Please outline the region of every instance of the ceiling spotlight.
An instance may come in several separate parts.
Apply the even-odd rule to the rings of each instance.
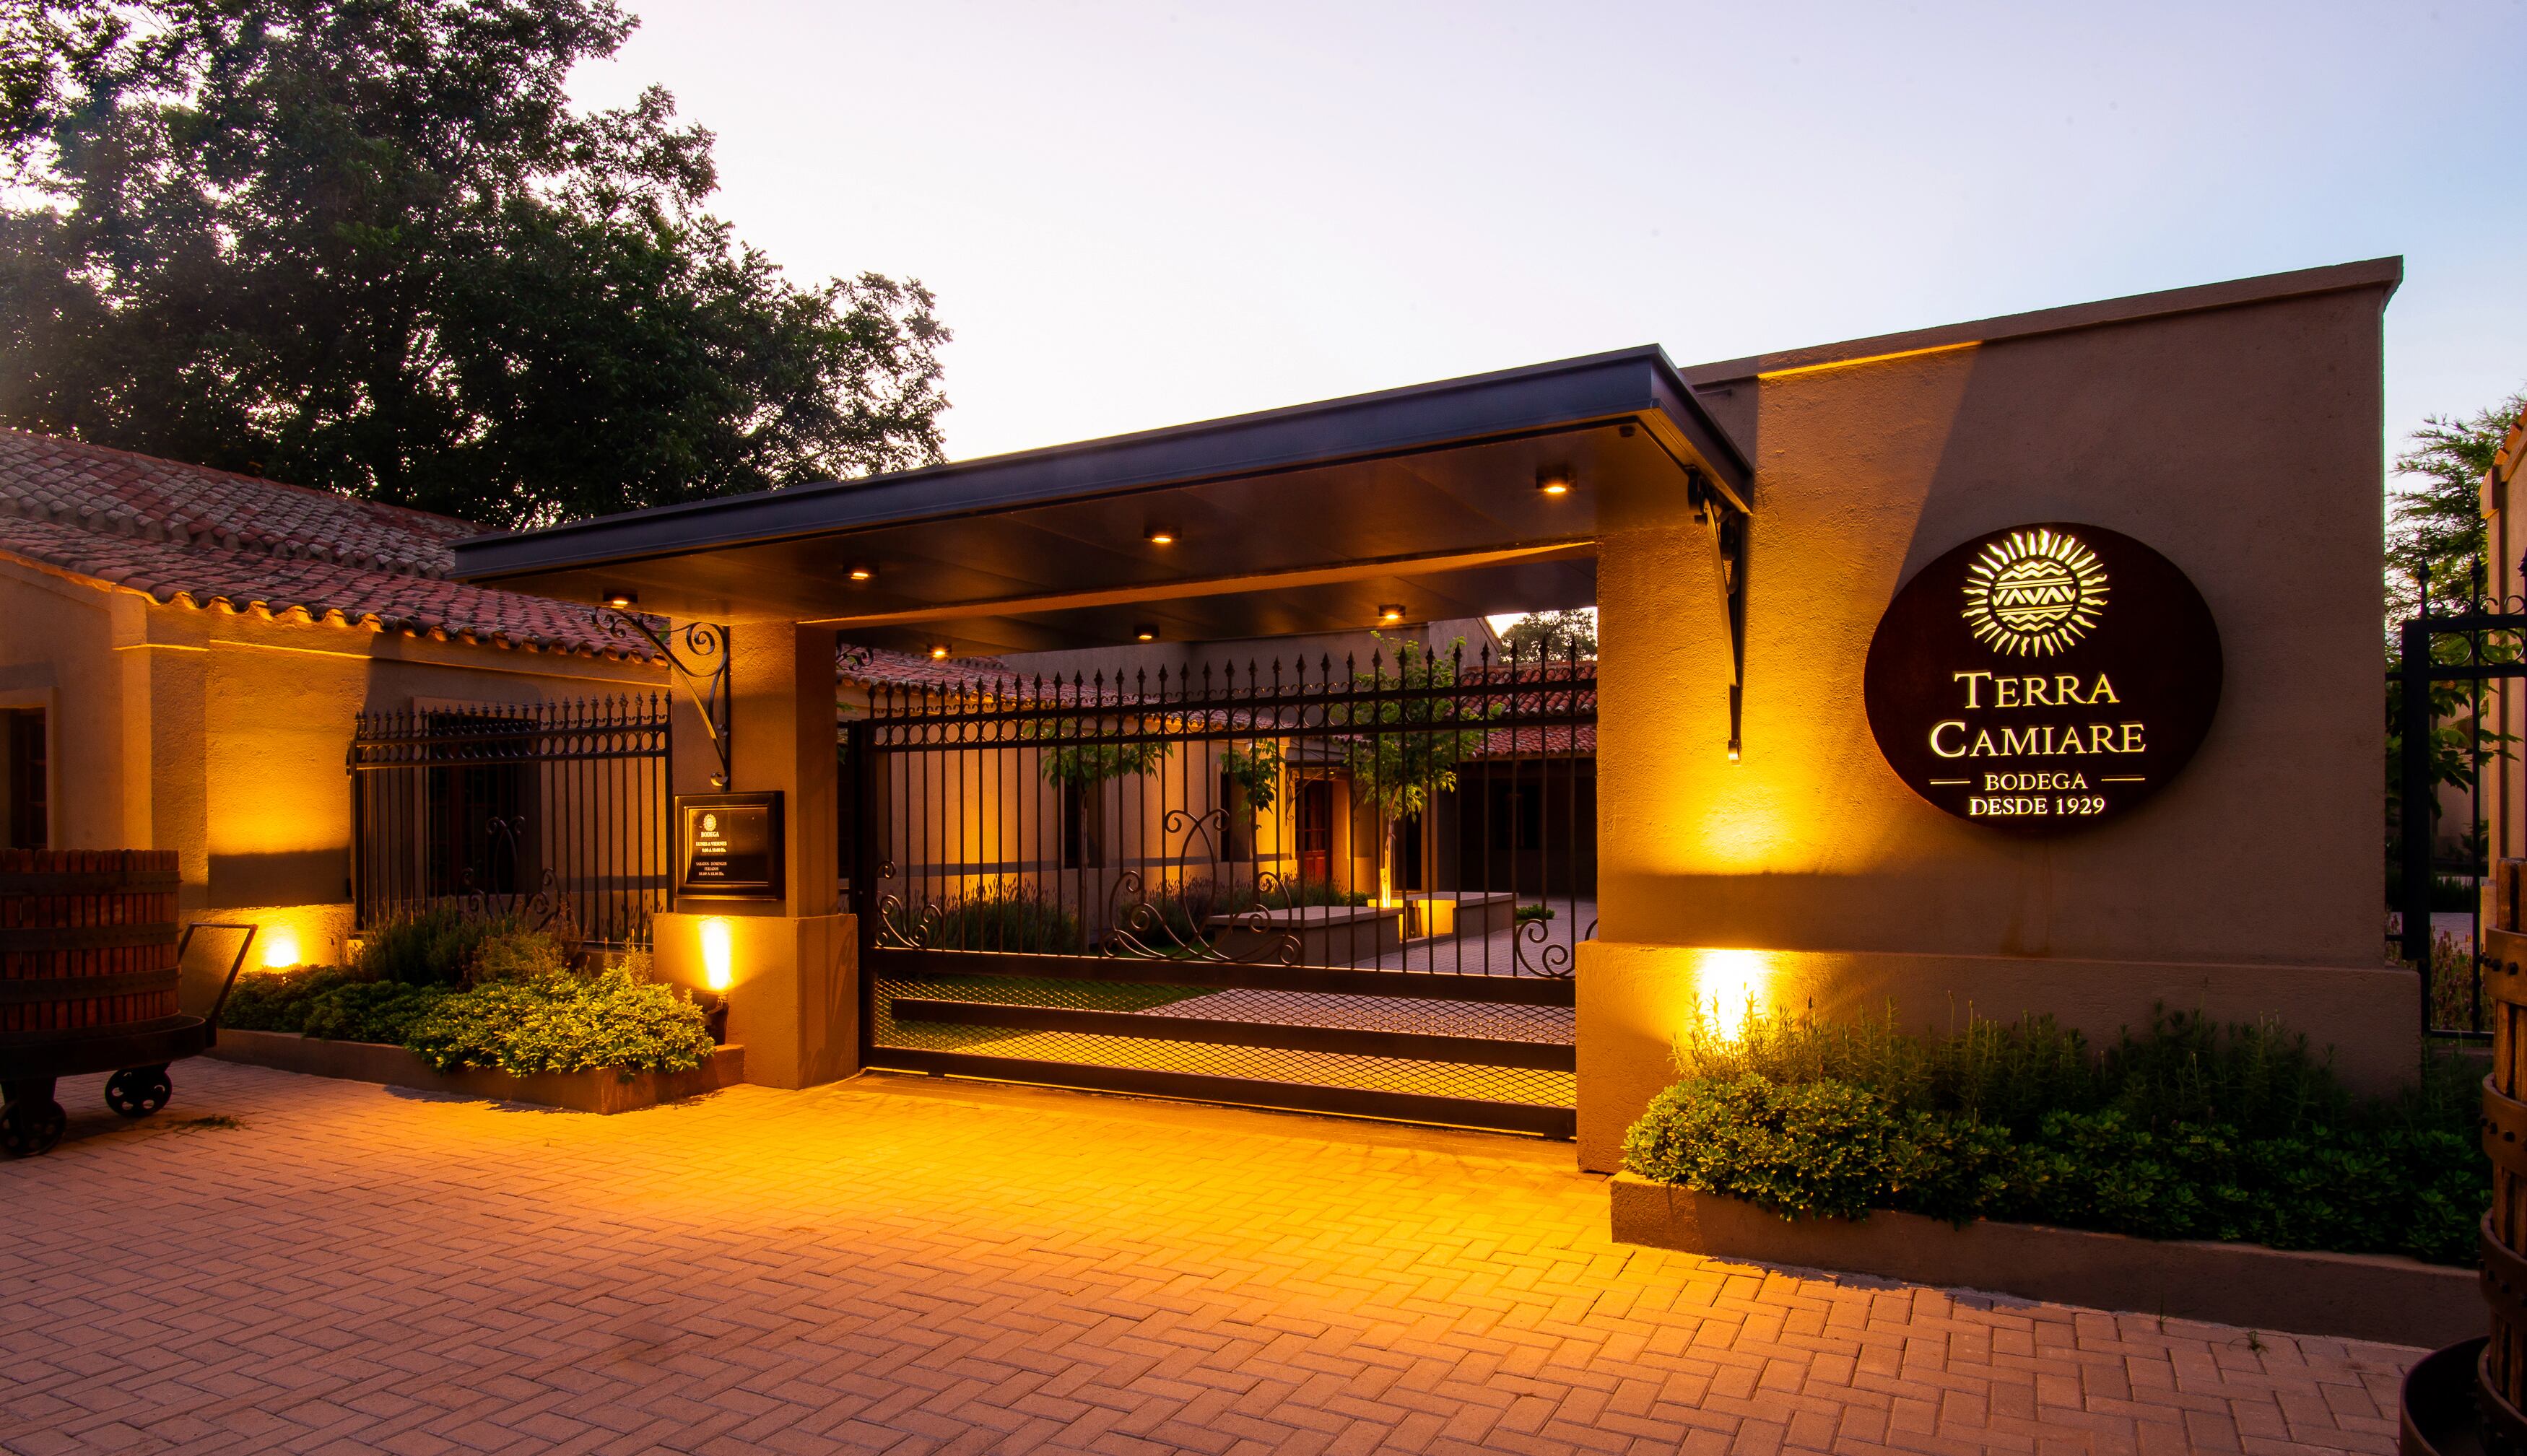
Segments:
[[[949,658],[951,651],[949,645],[942,643],[932,645],[929,649],[929,656],[935,660],[943,660]]]
[[[1137,641],[1146,642],[1156,640],[1158,633],[1157,627],[1145,625],[1135,628],[1135,636]]]
[[[1404,620],[1405,608],[1399,604],[1386,604],[1378,606],[1377,613],[1380,624],[1390,626],[1399,624]]]
[[[611,608],[619,610],[627,609],[635,605],[638,599],[636,594],[630,591],[617,589],[606,592],[603,597],[604,604]]]
[[[1550,497],[1558,497],[1569,494],[1574,486],[1572,475],[1568,470],[1549,470],[1538,474],[1537,488],[1541,494]]]
[[[1163,527],[1152,527],[1145,532],[1145,537],[1151,544],[1164,546],[1174,544],[1175,535],[1171,528]]]
[[[865,581],[871,579],[874,574],[872,570],[863,566],[854,566],[848,571],[849,579],[855,581]]]

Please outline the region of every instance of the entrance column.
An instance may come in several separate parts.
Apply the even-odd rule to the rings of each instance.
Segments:
[[[728,922],[731,947],[727,1038],[746,1049],[746,1080],[792,1089],[829,1081],[856,1070],[856,922],[843,911],[838,859],[836,636],[832,629],[774,623],[738,625],[729,629],[731,790],[782,795],[783,900],[678,899],[675,914],[658,917],[654,938],[661,977],[687,985],[704,985],[703,926],[714,917]],[[710,793],[706,756],[678,754],[677,793]]]

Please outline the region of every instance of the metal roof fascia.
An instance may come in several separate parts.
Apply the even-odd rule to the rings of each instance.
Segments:
[[[1741,500],[1752,491],[1745,458],[1701,406],[1663,350],[1653,345],[1277,410],[864,478],[657,507],[525,532],[483,535],[454,542],[456,578],[483,580],[834,531],[945,518],[1380,457],[1629,417],[1643,419],[1673,453],[1681,444]]]

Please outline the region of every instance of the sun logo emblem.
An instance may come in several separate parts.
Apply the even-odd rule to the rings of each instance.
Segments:
[[[1997,651],[2034,656],[2050,655],[2069,647],[2093,627],[2106,598],[2107,578],[2097,556],[2075,537],[2048,529],[2016,530],[1986,547],[1968,569],[1964,615],[1977,638]]]

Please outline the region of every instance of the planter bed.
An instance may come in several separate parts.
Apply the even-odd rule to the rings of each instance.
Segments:
[[[1783,1219],[1740,1200],[1657,1182],[1624,1172],[1611,1184],[1612,1232],[1618,1241],[1721,1257],[1881,1276],[1931,1285],[1971,1288],[2091,1307],[2218,1323],[2255,1330],[2337,1336],[2435,1348],[2483,1333],[2486,1317],[2477,1272],[2393,1256],[2280,1250],[2252,1244],[2151,1240],[2117,1234],[1979,1220],[1962,1228],[1919,1215],[1879,1210],[1863,1221]]]
[[[628,1112],[689,1097],[744,1080],[744,1048],[734,1045],[719,1046],[709,1062],[690,1072],[666,1074],[643,1071],[626,1079],[609,1069],[515,1076],[494,1070],[471,1069],[439,1073],[416,1053],[392,1044],[309,1038],[296,1033],[223,1029],[210,1057],[304,1074],[600,1114]]]

